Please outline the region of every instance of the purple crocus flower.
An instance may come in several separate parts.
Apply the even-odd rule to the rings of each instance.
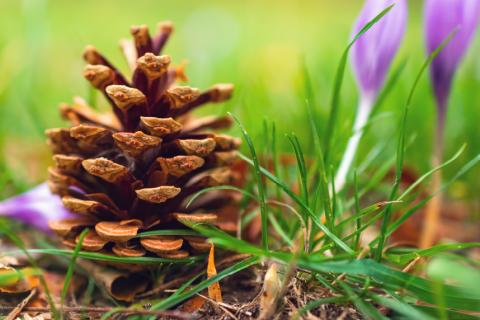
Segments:
[[[452,32],[457,31],[454,36],[439,53],[432,62],[430,66],[430,74],[437,107],[437,127],[434,136],[432,166],[436,167],[442,164],[444,140],[443,134],[447,107],[453,79],[457,68],[468,49],[476,30],[480,16],[480,0],[425,0],[425,31],[427,51],[429,55],[442,44]],[[428,248],[433,244],[436,237],[439,224],[440,210],[442,206],[442,196],[440,193],[430,201],[425,209],[426,213],[420,240],[420,248]],[[442,181],[441,172],[437,171],[432,178],[431,191],[440,190]]]
[[[65,218],[74,217],[74,215],[64,208],[62,201],[58,196],[51,193],[47,184],[44,183],[22,194],[4,201],[0,203],[0,215],[14,219],[30,225],[44,232],[50,232],[48,225],[48,220],[60,220]]]
[[[440,122],[438,126],[443,126],[444,117],[446,110],[453,77],[458,66],[466,52],[475,33],[480,17],[480,0],[426,0],[425,5],[425,29],[426,43],[428,54],[430,54],[457,28],[458,32],[454,37],[442,50],[432,62],[430,68],[431,78],[437,104]]]
[[[352,36],[356,35],[364,26],[384,9],[393,4],[395,5],[388,13],[369,30],[356,41],[352,48],[352,56],[351,60],[354,73],[362,96],[367,97],[374,100],[383,85],[387,73],[394,57],[400,46],[405,32],[407,19],[407,5],[406,0],[367,0],[353,28]]]
[[[362,135],[362,131],[367,122],[378,95],[383,86],[389,67],[399,48],[405,32],[407,19],[407,0],[366,0],[362,10],[354,25],[352,37],[356,35],[365,25],[390,5],[395,4],[391,10],[355,42],[352,48],[351,62],[360,93],[360,98],[353,130],[353,134],[350,139],[335,178],[335,184],[338,190],[342,189],[346,181],[346,177],[353,161]]]

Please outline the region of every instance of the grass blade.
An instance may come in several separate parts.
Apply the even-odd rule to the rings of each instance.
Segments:
[[[394,253],[388,254],[388,259],[393,262],[403,265],[414,259],[418,257],[423,257],[432,256],[439,253],[449,251],[461,250],[469,248],[480,248],[480,242],[470,242],[468,243],[457,243],[443,244],[437,245],[427,249],[418,250],[414,250],[410,252],[404,253]]]
[[[312,211],[310,207],[305,204],[301,198],[300,198],[287,186],[275,176],[270,173],[269,171],[264,168],[260,167],[260,172],[268,179],[277,185],[290,197],[304,210],[308,213],[313,222],[337,245],[345,251],[349,253],[355,252],[344,242],[338,237],[328,228],[323,224],[321,222],[318,216]],[[243,154],[239,153],[239,157],[246,161],[249,164],[253,166],[254,162]]]
[[[353,302],[358,309],[365,317],[367,319],[382,320],[387,318],[381,315],[377,308],[371,305],[371,304],[364,300],[346,284],[342,281],[340,281],[339,284],[345,292],[350,300]]]
[[[196,256],[192,256],[187,258],[181,259],[172,259],[156,257],[123,257],[110,255],[94,252],[80,251],[78,253],[78,257],[91,260],[123,263],[130,264],[156,264],[171,263],[186,264],[196,262],[204,259],[204,255]],[[26,252],[30,255],[31,254],[41,254],[62,256],[66,257],[70,257],[74,254],[72,250],[60,249],[26,249]],[[25,251],[10,251],[5,254],[12,255],[16,255],[20,253],[24,253]]]
[[[257,187],[259,195],[260,205],[260,211],[262,223],[261,230],[262,228],[262,244],[265,249],[268,250],[268,209],[266,204],[266,200],[265,189],[262,178],[259,161],[256,152],[255,148],[251,139],[249,135],[246,130],[237,118],[233,114],[229,113],[229,114],[234,120],[237,124],[241,130],[243,136],[249,148],[253,161],[254,170],[257,183]]]
[[[407,303],[400,300],[391,298],[387,298],[383,296],[375,294],[370,294],[369,297],[379,304],[384,306],[406,316],[409,319],[416,319],[433,320],[436,319],[423,312],[419,310],[415,307]]]
[[[75,266],[78,255],[82,247],[83,242],[85,237],[89,231],[89,229],[84,229],[79,236],[79,239],[75,247],[70,260],[66,275],[65,276],[64,285],[62,289],[61,296],[61,317],[63,320],[63,311],[65,299],[68,292],[68,289],[71,282],[72,277],[74,273]]]
[[[360,234],[359,230],[361,229],[361,224],[362,222],[361,217],[361,213],[359,201],[358,187],[357,172],[355,169],[354,174],[354,196],[355,208],[355,212],[356,220],[355,218],[356,226],[356,230],[357,234],[354,239],[354,249],[358,248],[358,246],[360,238]]]

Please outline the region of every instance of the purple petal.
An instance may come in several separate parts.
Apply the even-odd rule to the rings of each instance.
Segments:
[[[426,43],[428,54],[432,53],[446,38],[453,31],[458,28],[458,32],[454,37],[437,56],[433,61],[430,67],[430,73],[434,91],[438,106],[440,109],[440,115],[444,113],[450,92],[452,80],[456,70],[467,50],[475,32],[477,27],[480,15],[480,0],[426,0],[425,5],[425,29]]]
[[[31,225],[40,230],[49,233],[48,220],[58,220],[66,218],[73,217],[72,213],[65,209],[61,200],[58,196],[51,193],[47,184],[44,183],[18,196],[6,200],[0,203],[0,215],[15,219],[27,224]]]
[[[384,82],[388,70],[395,55],[399,48],[405,32],[407,19],[407,5],[406,0],[366,0],[365,4],[354,26],[352,37],[357,34],[368,22],[389,6],[395,3],[395,5],[387,14],[356,41],[352,48],[352,64],[356,79],[363,96],[368,96],[372,99],[375,99]]]

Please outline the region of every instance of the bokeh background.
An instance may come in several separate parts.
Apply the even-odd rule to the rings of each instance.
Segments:
[[[164,52],[173,56],[174,63],[188,62],[187,71],[190,85],[205,88],[216,82],[232,82],[236,85],[235,99],[224,105],[213,105],[201,111],[205,113],[223,113],[230,111],[237,115],[249,131],[261,150],[263,143],[263,120],[275,121],[279,132],[278,143],[283,152],[291,152],[285,133],[295,132],[311,157],[312,142],[304,100],[302,68],[305,64],[314,85],[316,120],[323,128],[327,116],[336,67],[350,36],[350,30],[363,2],[358,0],[314,0],[288,1],[284,0],[202,1],[87,0],[79,1],[47,0],[0,0],[0,173],[0,196],[5,197],[43,181],[51,159],[43,133],[45,129],[63,125],[57,109],[60,102],[69,102],[76,95],[98,100],[99,109],[105,107],[101,96],[96,97],[82,75],[84,64],[81,56],[84,46],[91,43],[123,70],[128,69],[119,49],[119,39],[129,37],[130,25],[145,23],[154,29],[158,21],[171,20],[175,25],[175,32]],[[393,69],[405,63],[398,82],[375,114],[371,126],[361,144],[358,160],[362,161],[374,148],[387,147],[374,161],[370,174],[394,155],[399,120],[409,89],[425,58],[422,24],[422,1],[410,1],[409,27],[400,53],[396,58]],[[480,152],[480,60],[480,43],[476,39],[456,78],[447,121],[445,158],[467,143],[467,151],[452,165],[446,169],[445,176],[450,178],[464,164]],[[424,75],[419,85],[408,121],[408,133],[411,142],[407,151],[407,166],[418,174],[429,170],[435,114],[428,78]],[[335,134],[334,156],[339,160],[350,133],[358,96],[352,73],[348,69],[342,93],[340,122]],[[479,168],[472,171],[450,189],[449,197],[468,200],[474,209],[478,206]],[[365,173],[361,179],[368,180],[369,174]]]

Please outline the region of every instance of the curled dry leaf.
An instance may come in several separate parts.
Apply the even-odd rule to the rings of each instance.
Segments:
[[[146,274],[142,272],[123,272],[116,269],[101,266],[92,262],[84,260],[79,260],[79,264],[92,275],[97,282],[106,289],[106,290],[111,296],[120,301],[129,302],[133,301],[136,295],[146,290],[150,284],[150,277]]]

